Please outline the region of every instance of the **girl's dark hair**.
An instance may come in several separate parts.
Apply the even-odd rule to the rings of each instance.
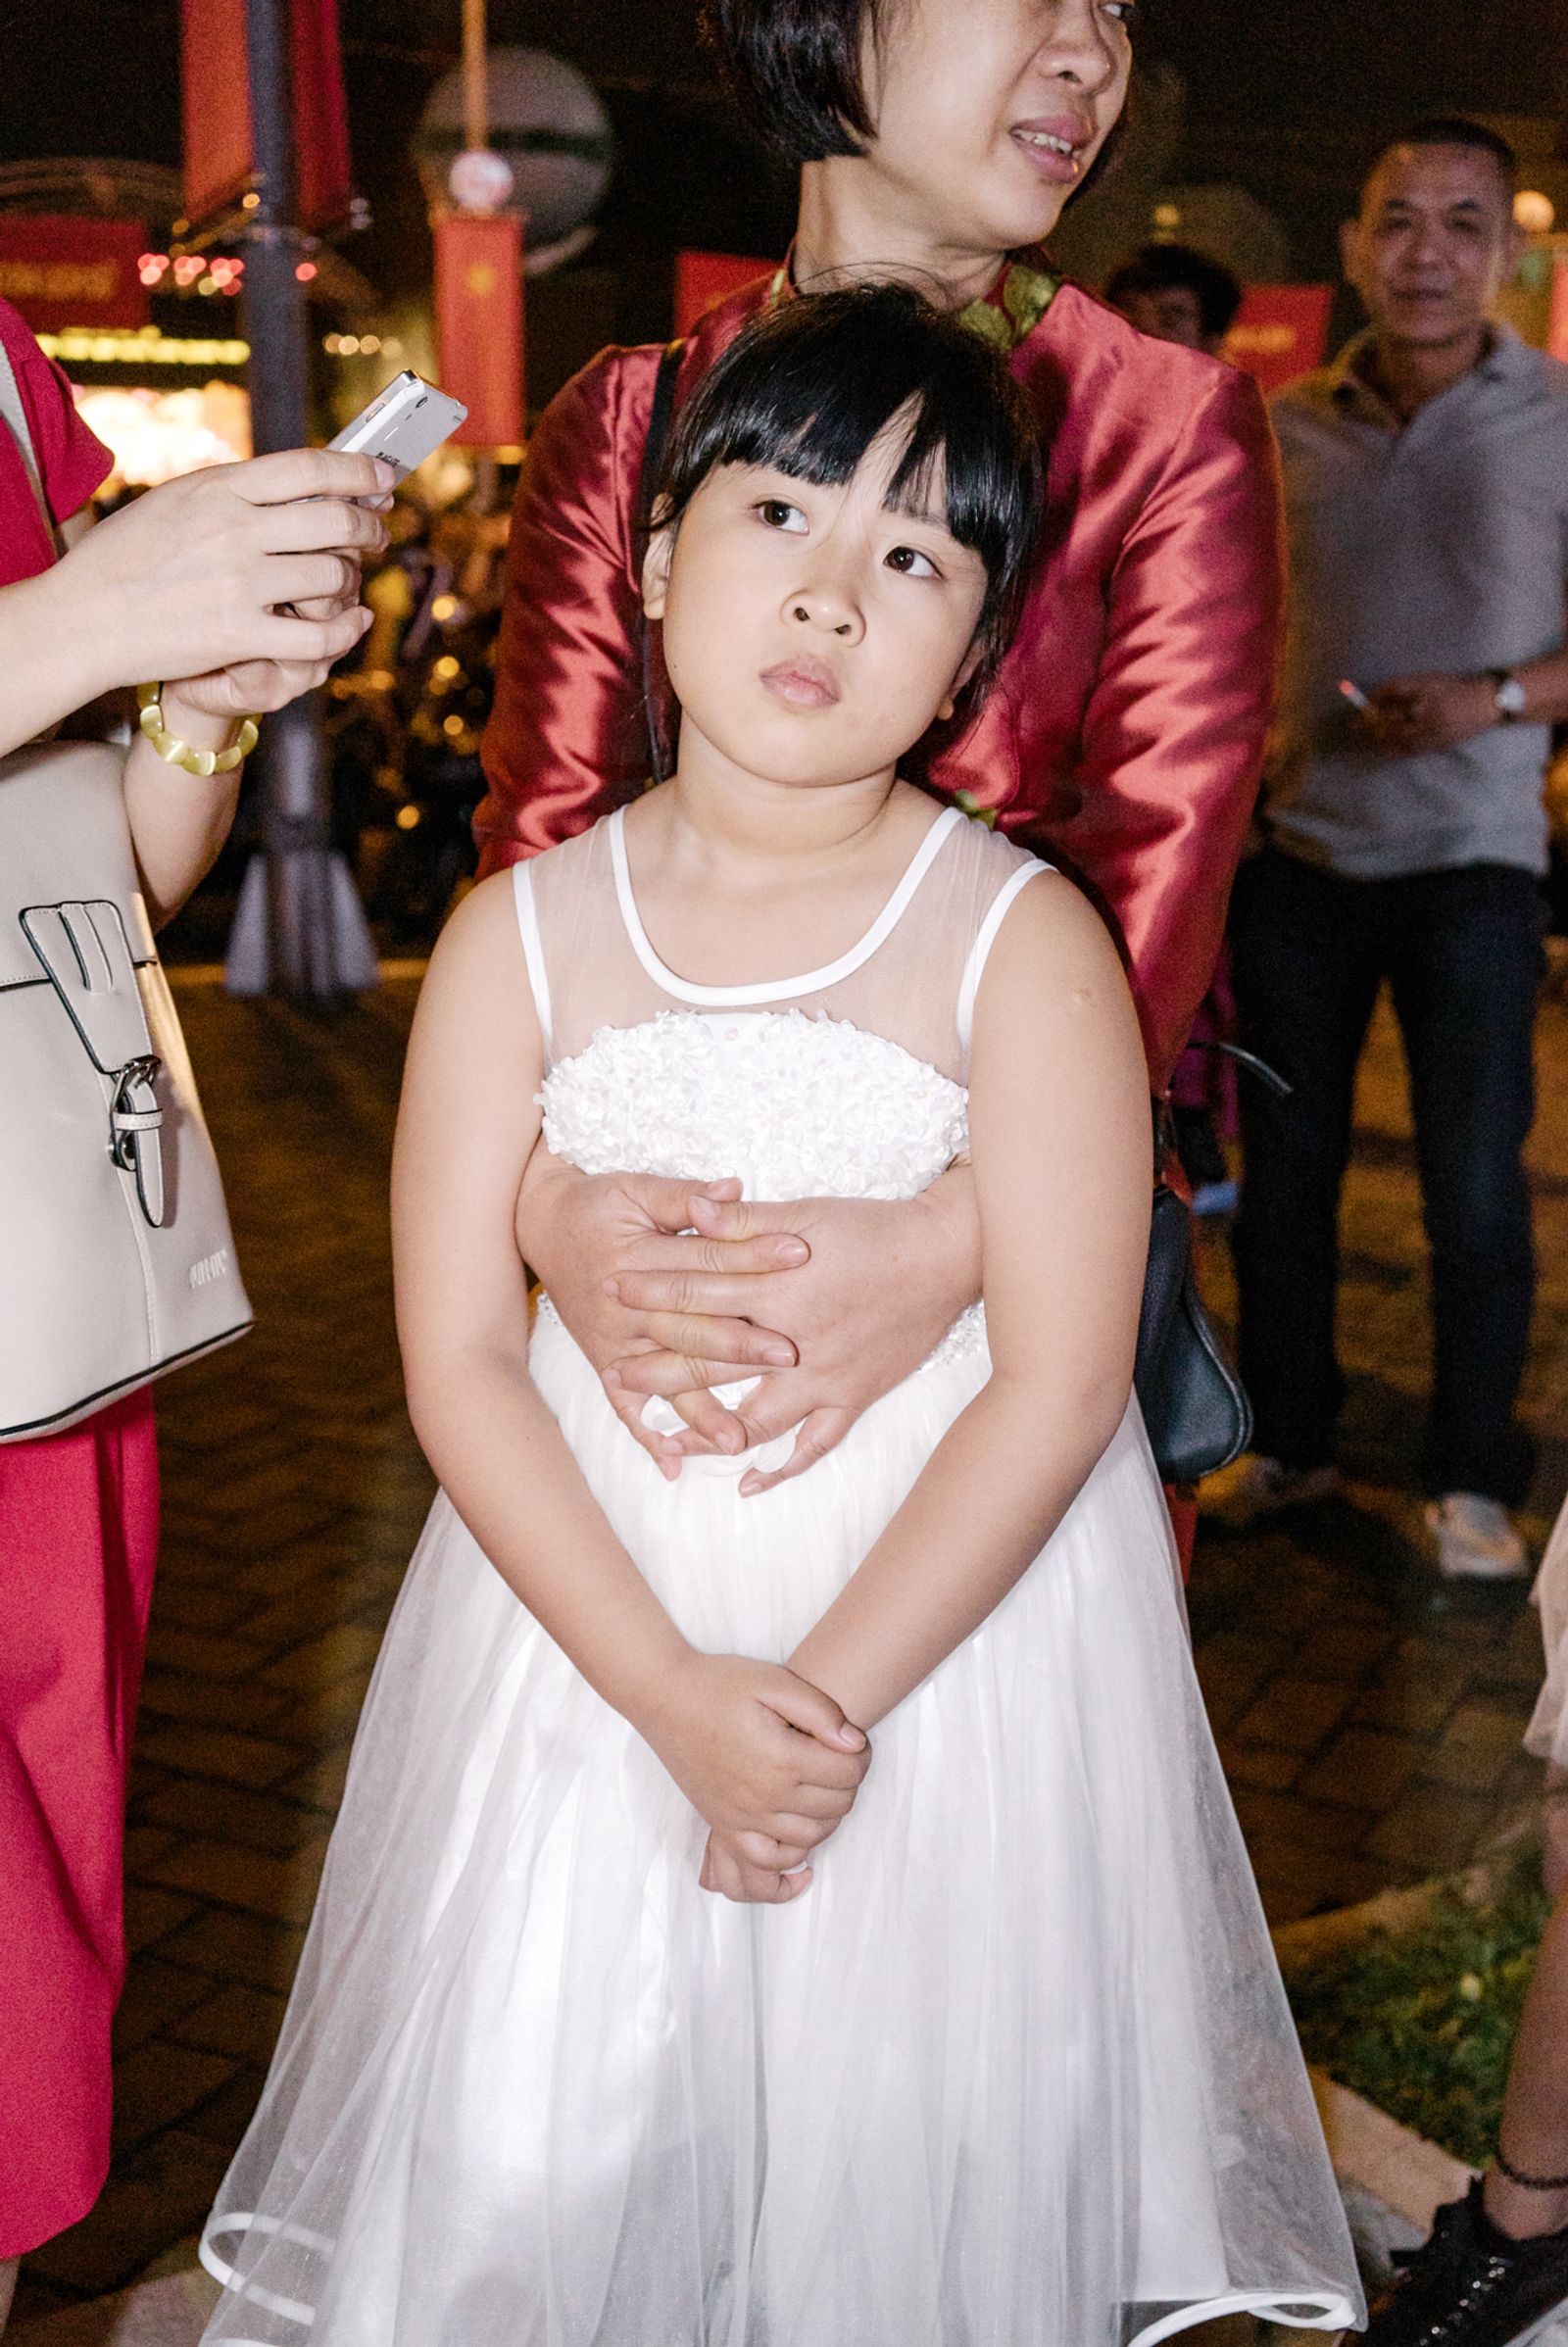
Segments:
[[[846,483],[872,443],[897,416],[909,416],[909,438],[889,488],[891,510],[919,510],[940,477],[948,528],[985,564],[988,585],[977,632],[983,656],[965,699],[979,698],[1017,625],[1038,537],[1044,492],[1039,431],[998,350],[905,284],[882,284],[801,296],[782,303],[748,325],[706,375],[676,419],[653,509],[660,526],[678,519],[698,488],[715,467],[732,464],[767,466],[818,487]]]

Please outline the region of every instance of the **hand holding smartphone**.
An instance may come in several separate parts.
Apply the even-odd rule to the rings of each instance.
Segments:
[[[365,454],[388,464],[400,483],[466,418],[466,407],[406,368],[363,409],[328,444],[332,451]],[[383,511],[392,505],[389,495],[355,502]],[[322,616],[322,611],[292,605],[283,608],[297,616]]]
[[[428,457],[467,416],[466,406],[406,368],[328,443],[331,450],[367,454],[393,465],[399,483]]]

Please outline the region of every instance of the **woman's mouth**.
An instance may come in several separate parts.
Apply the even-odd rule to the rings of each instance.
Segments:
[[[1053,185],[1073,185],[1082,172],[1082,153],[1092,135],[1081,123],[1069,120],[1052,119],[1014,123],[1008,133],[1041,177]]]
[[[796,708],[822,709],[835,705],[841,697],[837,681],[826,664],[808,656],[799,656],[774,665],[761,673],[760,681],[775,697]]]

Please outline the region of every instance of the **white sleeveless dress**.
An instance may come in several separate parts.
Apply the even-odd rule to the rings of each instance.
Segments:
[[[205,2232],[203,2260],[227,2288],[206,2339],[337,2347],[1127,2347],[1239,2309],[1331,2331],[1360,2318],[1354,2263],[1256,1895],[1195,1682],[1163,1498],[1135,1404],[1051,1543],[982,1629],[880,1726],[857,1808],[818,1855],[812,1888],[786,1909],[733,1905],[697,1887],[706,1829],[637,1735],[594,1693],[488,1564],[444,1495],[437,1496],[378,1659],[302,1967],[265,2094]],[[542,1097],[550,1147],[587,1170],[743,1177],[751,1197],[912,1198],[964,1148],[966,1025],[985,951],[1034,861],[951,809],[936,820],[885,911],[853,953],[806,978],[722,991],[684,983],[659,960],[637,915],[617,817],[515,872],[517,904],[550,1063]],[[701,1647],[783,1660],[853,1572],[990,1369],[979,1308],[821,1464],[767,1495],[739,1498],[744,1460],[695,1460],[669,1485],[616,1421],[587,1361],[545,1302],[529,1365],[608,1518],[685,1635]]]

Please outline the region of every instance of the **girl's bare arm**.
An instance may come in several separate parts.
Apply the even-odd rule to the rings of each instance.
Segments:
[[[527,1289],[512,1232],[521,1172],[539,1132],[544,1059],[507,873],[480,885],[453,917],[432,957],[411,1039],[394,1153],[392,1210],[397,1315],[411,1415],[418,1438],[447,1493],[494,1567],[593,1687],[640,1732],[708,1822],[767,1839],[809,1819],[817,1840],[847,1809],[864,1769],[864,1738],[847,1726],[836,1705],[786,1670],[741,1658],[699,1654],[682,1637],[611,1529],[527,1370]]]
[[[1026,1569],[1061,1519],[1119,1424],[1129,1396],[1148,1236],[1150,1157],[1147,1071],[1134,1008],[1118,959],[1099,917],[1068,882],[1051,874],[1030,882],[1004,919],[979,990],[970,1070],[970,1123],[993,1377],[950,1429],[906,1500],[842,1593],[791,1657],[791,1667],[834,1695],[850,1718],[869,1729],[977,1629]]]

